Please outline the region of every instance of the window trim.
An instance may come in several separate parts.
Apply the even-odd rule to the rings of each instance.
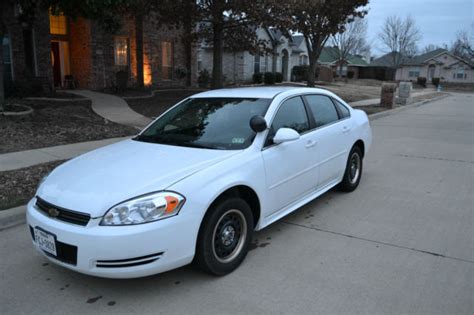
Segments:
[[[268,140],[269,140],[270,130],[274,120],[283,104],[290,99],[299,97],[302,101],[305,111],[309,126],[308,130],[302,133],[298,133],[300,134],[300,136],[307,134],[313,130],[312,128],[311,115],[309,114],[307,105],[302,94],[298,94],[300,95],[293,95],[288,97],[281,101],[271,119],[271,123],[268,124],[267,133],[263,142],[262,151],[272,147],[277,146],[278,145],[274,143],[266,145]]]
[[[320,126],[316,126],[315,122],[314,127],[312,130],[318,130],[342,121],[351,118],[351,111],[344,105],[349,111],[349,116],[344,118],[340,112],[340,111],[336,105],[334,100],[332,96],[327,95],[319,93],[308,93],[303,95],[302,95],[307,102],[306,97],[307,96],[324,96],[329,98],[333,105],[338,115],[338,119],[335,121],[331,122],[331,123]],[[308,102],[308,108],[310,113],[312,114],[313,120],[315,120],[311,109]]]
[[[344,107],[348,109],[349,113],[349,117],[341,118],[341,117],[338,109],[334,102],[336,100],[332,96],[321,93],[315,93],[307,92],[296,95],[289,96],[281,101],[278,106],[270,120],[269,126],[271,126],[275,117],[283,103],[288,100],[295,97],[301,97],[305,106],[307,117],[310,124],[310,129],[304,132],[305,133],[300,133],[300,136],[306,135],[308,133],[312,132],[331,126],[335,124],[351,118],[352,116],[352,112],[350,108],[342,102],[341,103]],[[314,96],[312,95],[329,97],[338,114],[338,119],[332,123],[317,127],[315,121],[314,116],[310,108],[308,102],[307,104],[306,96]],[[263,143],[261,151],[265,150],[272,147],[277,146],[276,144],[266,145],[267,140],[269,133],[271,127],[268,127],[266,132],[265,139]]]

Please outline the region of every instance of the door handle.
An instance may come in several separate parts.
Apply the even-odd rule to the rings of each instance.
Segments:
[[[317,145],[317,141],[309,140],[306,145],[306,146],[304,147],[309,148],[313,147]]]
[[[351,128],[347,127],[349,126],[345,126],[342,128],[342,132],[345,133],[346,133],[350,132]]]

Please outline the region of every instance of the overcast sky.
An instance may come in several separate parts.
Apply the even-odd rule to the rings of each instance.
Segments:
[[[366,18],[369,24],[368,35],[373,44],[372,55],[380,55],[384,53],[383,48],[378,41],[377,36],[381,28],[386,17],[395,14],[404,17],[411,14],[414,19],[423,36],[422,41],[418,44],[420,49],[429,44],[442,45],[446,43],[449,45],[454,39],[457,31],[463,29],[471,31],[471,25],[474,21],[474,0],[369,0],[369,12]]]

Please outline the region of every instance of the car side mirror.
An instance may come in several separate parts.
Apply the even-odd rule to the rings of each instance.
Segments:
[[[276,144],[280,144],[286,142],[294,141],[299,139],[300,138],[300,134],[295,130],[290,128],[280,128],[275,135],[272,141]]]
[[[250,121],[250,126],[253,131],[257,133],[265,131],[267,128],[267,124],[265,118],[259,115],[255,115],[257,116],[253,116]]]

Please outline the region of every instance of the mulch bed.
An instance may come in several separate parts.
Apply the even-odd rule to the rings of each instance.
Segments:
[[[3,210],[26,204],[34,195],[40,180],[53,169],[65,161],[55,161],[26,168],[10,171],[0,172],[0,210]]]
[[[34,109],[32,114],[20,116],[0,116],[0,154],[5,153],[59,145],[118,137],[130,136],[137,133],[137,130],[133,128],[106,121],[91,110],[90,101],[64,102],[59,102],[15,100],[15,103],[28,105]]]
[[[199,90],[177,90],[173,91],[169,91],[157,92],[154,97],[141,99],[127,100],[127,102],[132,109],[137,112],[147,117],[154,118],[160,115],[165,111],[180,101],[192,95],[196,94],[200,92]]]

